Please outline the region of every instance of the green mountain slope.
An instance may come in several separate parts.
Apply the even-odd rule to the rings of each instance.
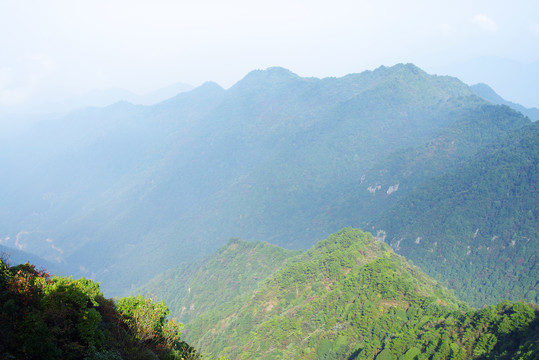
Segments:
[[[539,252],[538,221],[539,145],[539,123],[532,123],[499,139],[454,171],[428,182],[412,191],[382,216],[380,220],[373,223],[374,227],[385,234],[387,243],[436,278],[444,281],[457,291],[458,296],[477,305],[495,302],[505,298],[538,302],[537,283],[539,275],[536,263]]]
[[[170,307],[173,315],[181,321],[186,322],[222,304],[230,301],[255,289],[260,282],[266,279],[282,267],[288,258],[297,255],[300,251],[292,251],[262,242],[254,243],[232,238],[228,243],[211,256],[196,262],[182,264],[159,275],[143,287],[136,289],[133,293],[153,294],[164,300]]]
[[[343,230],[316,244],[312,249],[293,258],[269,279],[261,283],[257,289],[198,317],[186,326],[186,337],[203,351],[225,355],[233,359],[434,359],[513,358],[532,359],[537,355],[539,311],[530,305],[505,303],[476,312],[454,298],[452,294],[395,253],[385,244],[374,239],[370,234],[349,228]]]

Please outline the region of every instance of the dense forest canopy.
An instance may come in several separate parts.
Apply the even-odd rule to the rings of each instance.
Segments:
[[[237,297],[205,313],[186,324],[187,339],[204,351],[225,355],[233,359],[511,359],[535,359],[539,354],[539,310],[536,305],[504,302],[477,310],[457,300],[451,292],[397,255],[386,244],[359,230],[347,228],[319,242],[311,249],[287,260],[280,270],[266,280],[261,281],[256,289],[238,293]],[[219,283],[212,283],[215,288],[219,289]],[[226,273],[226,266],[219,270]],[[235,265],[231,259],[230,268]]]
[[[377,229],[382,229],[388,243],[398,251],[437,279],[443,280],[458,293],[459,297],[479,306],[495,303],[507,298],[538,302],[537,282],[539,278],[539,270],[536,264],[539,253],[538,221],[539,217],[538,198],[539,170],[539,123],[535,122],[519,129],[505,134],[484,148],[473,158],[461,164],[458,168],[444,176],[434,178],[410,192],[385,213],[375,224]]]

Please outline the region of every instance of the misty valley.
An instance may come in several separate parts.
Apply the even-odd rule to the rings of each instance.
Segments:
[[[539,110],[505,100],[486,84],[468,85],[454,77],[432,75],[409,63],[333,78],[305,78],[279,67],[253,71],[226,90],[212,81],[149,106],[121,101],[105,107],[88,107],[32,123],[28,128],[0,136],[0,303],[0,359],[371,359],[376,360],[539,359],[539,205]]]

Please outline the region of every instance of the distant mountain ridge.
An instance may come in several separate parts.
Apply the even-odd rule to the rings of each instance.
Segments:
[[[49,259],[60,259],[81,269],[80,275],[95,277],[106,291],[124,292],[149,280],[156,274],[180,263],[207,255],[234,237],[263,241],[292,248],[305,248],[345,226],[367,224],[414,187],[475,154],[481,146],[505,132],[528,124],[529,120],[505,107],[492,105],[475,95],[469,87],[455,78],[429,75],[412,64],[401,64],[338,78],[302,78],[281,67],[254,71],[227,90],[211,82],[150,107],[121,103],[107,107],[81,110],[59,119],[45,123],[19,137],[0,143],[0,164],[8,175],[1,179],[0,208],[0,236],[12,236],[23,230],[28,233],[21,241],[22,246]],[[386,164],[402,164],[400,169],[386,168]],[[433,164],[435,171],[422,167],[422,163]],[[361,206],[366,198],[370,206]],[[47,240],[54,240],[55,250]]]
[[[492,103],[498,105],[506,105],[517,111],[518,111],[527,116],[533,121],[539,120],[539,109],[534,107],[535,108],[527,108],[519,104],[514,103],[506,100],[501,97],[491,88],[487,85],[483,83],[479,83],[471,86],[470,88],[479,96]]]
[[[539,107],[538,98],[536,95],[539,91],[539,86],[536,80],[539,76],[539,61],[525,62],[494,56],[483,56],[473,58],[450,64],[430,69],[433,73],[442,74],[446,74],[457,77],[468,84],[486,83],[500,94],[504,98],[518,103],[527,107]]]
[[[70,112],[90,107],[105,107],[113,104],[117,102],[126,101],[135,104],[148,106],[153,105],[170,98],[180,93],[193,89],[193,86],[182,83],[175,83],[165,87],[143,94],[136,94],[129,90],[118,88],[114,88],[99,90],[95,90],[82,94],[55,100],[35,100],[23,105],[0,108],[0,114],[4,113],[10,117],[14,114],[34,114],[34,116],[51,116],[48,114],[57,114],[57,116],[61,116]]]
[[[46,269],[50,272],[54,274],[61,275],[67,275],[75,269],[69,269],[65,267],[60,264],[54,262],[48,261],[33,254],[9,247],[4,246],[0,244],[0,257],[4,263],[9,264],[13,266],[20,264],[29,263],[35,266],[39,269]]]

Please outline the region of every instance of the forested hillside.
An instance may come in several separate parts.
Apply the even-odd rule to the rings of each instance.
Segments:
[[[447,171],[502,133],[529,123],[528,119],[503,107],[491,106],[473,93],[469,87],[455,78],[432,76],[411,64],[401,64],[338,78],[302,78],[281,67],[254,71],[226,91],[212,82],[151,107],[119,103],[106,108],[81,110],[66,117],[41,123],[24,134],[0,143],[0,164],[6,175],[0,179],[0,224],[2,244],[67,264],[71,272],[100,280],[107,292],[121,294],[149,280],[156,274],[183,262],[208,255],[234,237],[267,242],[291,248],[306,248],[344,226],[364,225],[382,213],[400,197],[431,177]]]
[[[408,258],[427,272],[456,290],[459,297],[479,306],[509,298],[538,302],[537,282],[539,275],[536,263],[539,252],[538,222],[539,146],[539,123],[535,122],[518,130],[507,133],[450,173],[433,179],[415,189],[384,214],[375,226],[396,251]]]
[[[173,315],[181,321],[186,322],[209,311],[222,304],[231,301],[239,296],[250,292],[256,288],[260,282],[271,276],[285,264],[287,259],[296,255],[301,251],[292,251],[262,242],[254,243],[232,238],[226,245],[210,256],[199,261],[182,264],[159,275],[143,287],[131,291],[136,294],[153,294],[164,300],[170,307]]]
[[[201,347],[200,353],[181,339],[182,325],[167,319],[168,309],[165,303],[138,296],[110,300],[103,297],[98,284],[90,280],[54,277],[28,264],[11,266],[0,260],[0,354],[7,359],[211,359],[218,354],[220,359],[254,359],[509,359],[532,360],[539,356],[539,308],[535,305],[507,302],[475,310],[460,302],[447,290],[396,254],[386,244],[359,230],[347,227],[305,252],[292,252],[262,243],[249,244],[239,240],[232,240],[213,257],[200,264],[191,279],[205,279],[205,285],[216,285],[224,281],[223,288],[237,293],[208,291],[205,296],[217,298],[222,294],[227,298],[195,316],[188,326],[188,341]],[[275,263],[270,278],[252,276],[250,261],[262,254]],[[208,279],[204,274],[210,268],[221,273]],[[230,280],[234,277],[240,280],[235,284]]]
[[[310,250],[291,259],[276,273],[253,290],[198,317],[187,325],[187,338],[204,352],[226,355],[232,359],[484,359],[535,359],[539,354],[539,311],[537,307],[521,303],[504,302],[478,311],[457,300],[452,294],[391,250],[386,244],[376,240],[370,234],[349,228],[341,231],[318,243]]]
[[[394,151],[363,174],[359,182],[355,182],[345,187],[335,196],[331,210],[338,213],[343,225],[354,223],[359,217],[361,226],[367,226],[371,220],[375,219],[386,211],[390,206],[427,180],[453,170],[469,159],[473,159],[478,151],[483,147],[497,141],[499,137],[510,131],[530,124],[529,120],[525,118],[519,113],[507,107],[482,104],[478,99],[475,103],[469,99],[447,115],[453,120],[452,124],[443,129],[427,140],[410,147]]]

